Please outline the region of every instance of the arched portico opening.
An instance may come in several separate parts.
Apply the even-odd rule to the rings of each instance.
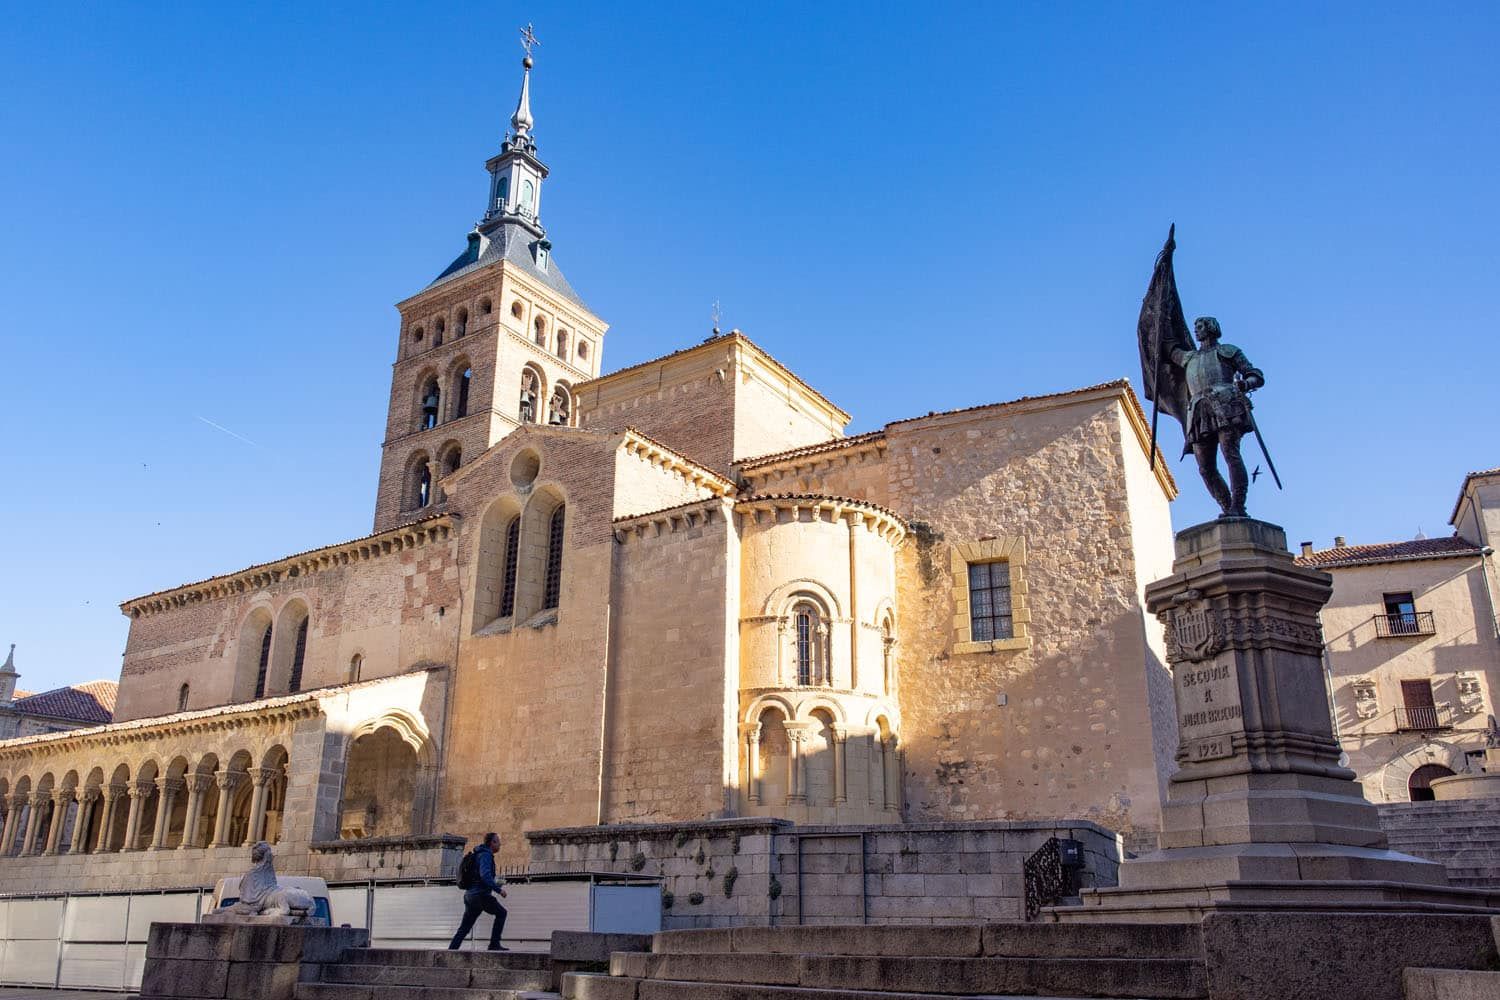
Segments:
[[[1435,796],[1431,788],[1431,782],[1435,779],[1455,775],[1454,771],[1444,765],[1429,763],[1416,768],[1408,780],[1408,791],[1411,801],[1433,801]]]

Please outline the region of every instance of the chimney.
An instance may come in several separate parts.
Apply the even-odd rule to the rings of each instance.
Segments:
[[[1304,541],[1300,543],[1301,553],[1301,557],[1308,557],[1312,555],[1314,550],[1312,541]]]
[[[1346,547],[1346,543],[1345,536],[1340,535],[1334,537],[1334,548],[1341,548]]]

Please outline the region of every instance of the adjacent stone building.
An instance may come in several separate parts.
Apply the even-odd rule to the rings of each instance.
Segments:
[[[526,830],[758,816],[826,826],[1073,817],[1146,838],[1159,826],[1159,798],[1177,743],[1158,623],[1143,610],[1142,589],[1171,568],[1170,474],[1148,466],[1148,431],[1137,399],[1124,380],[900,421],[847,437],[848,414],[737,330],[612,374],[600,374],[605,326],[561,275],[538,210],[546,168],[531,133],[529,72],[508,138],[492,160],[485,214],[461,255],[426,288],[402,301],[372,534],[125,601],[130,626],[114,724],[0,743],[0,801],[6,809],[0,889],[196,884],[242,865],[244,843],[275,839],[281,871],[367,877],[450,872],[463,839],[497,828],[509,863],[526,858]]]
[[[1492,732],[1500,689],[1500,627],[1496,619],[1497,580],[1493,540],[1500,535],[1500,468],[1468,474],[1451,515],[1453,536],[1350,546],[1340,537],[1332,548],[1317,550],[1305,542],[1299,562],[1332,573],[1335,590],[1322,615],[1336,730],[1368,797],[1379,803],[1432,799],[1431,781],[1450,775],[1480,770]]]
[[[6,659],[0,666],[0,740],[36,734],[57,732],[108,723],[112,720],[118,685],[114,681],[97,680],[36,693],[20,690],[16,686],[20,676],[14,663],[15,645],[11,644]]]

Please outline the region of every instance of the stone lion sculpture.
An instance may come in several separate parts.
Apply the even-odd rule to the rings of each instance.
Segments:
[[[241,878],[238,901],[215,910],[214,914],[235,917],[287,917],[298,923],[305,920],[315,905],[311,896],[299,888],[279,886],[273,864],[273,853],[269,844],[263,841],[255,844],[251,852],[252,868]]]

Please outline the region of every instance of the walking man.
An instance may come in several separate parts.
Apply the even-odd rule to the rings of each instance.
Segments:
[[[478,846],[461,862],[458,883],[464,891],[465,911],[459,927],[449,946],[450,951],[459,949],[482,913],[487,912],[495,916],[488,946],[490,951],[506,951],[500,942],[508,911],[495,898],[494,893],[505,898],[507,890],[496,880],[494,856],[500,845],[498,833],[489,832]]]

